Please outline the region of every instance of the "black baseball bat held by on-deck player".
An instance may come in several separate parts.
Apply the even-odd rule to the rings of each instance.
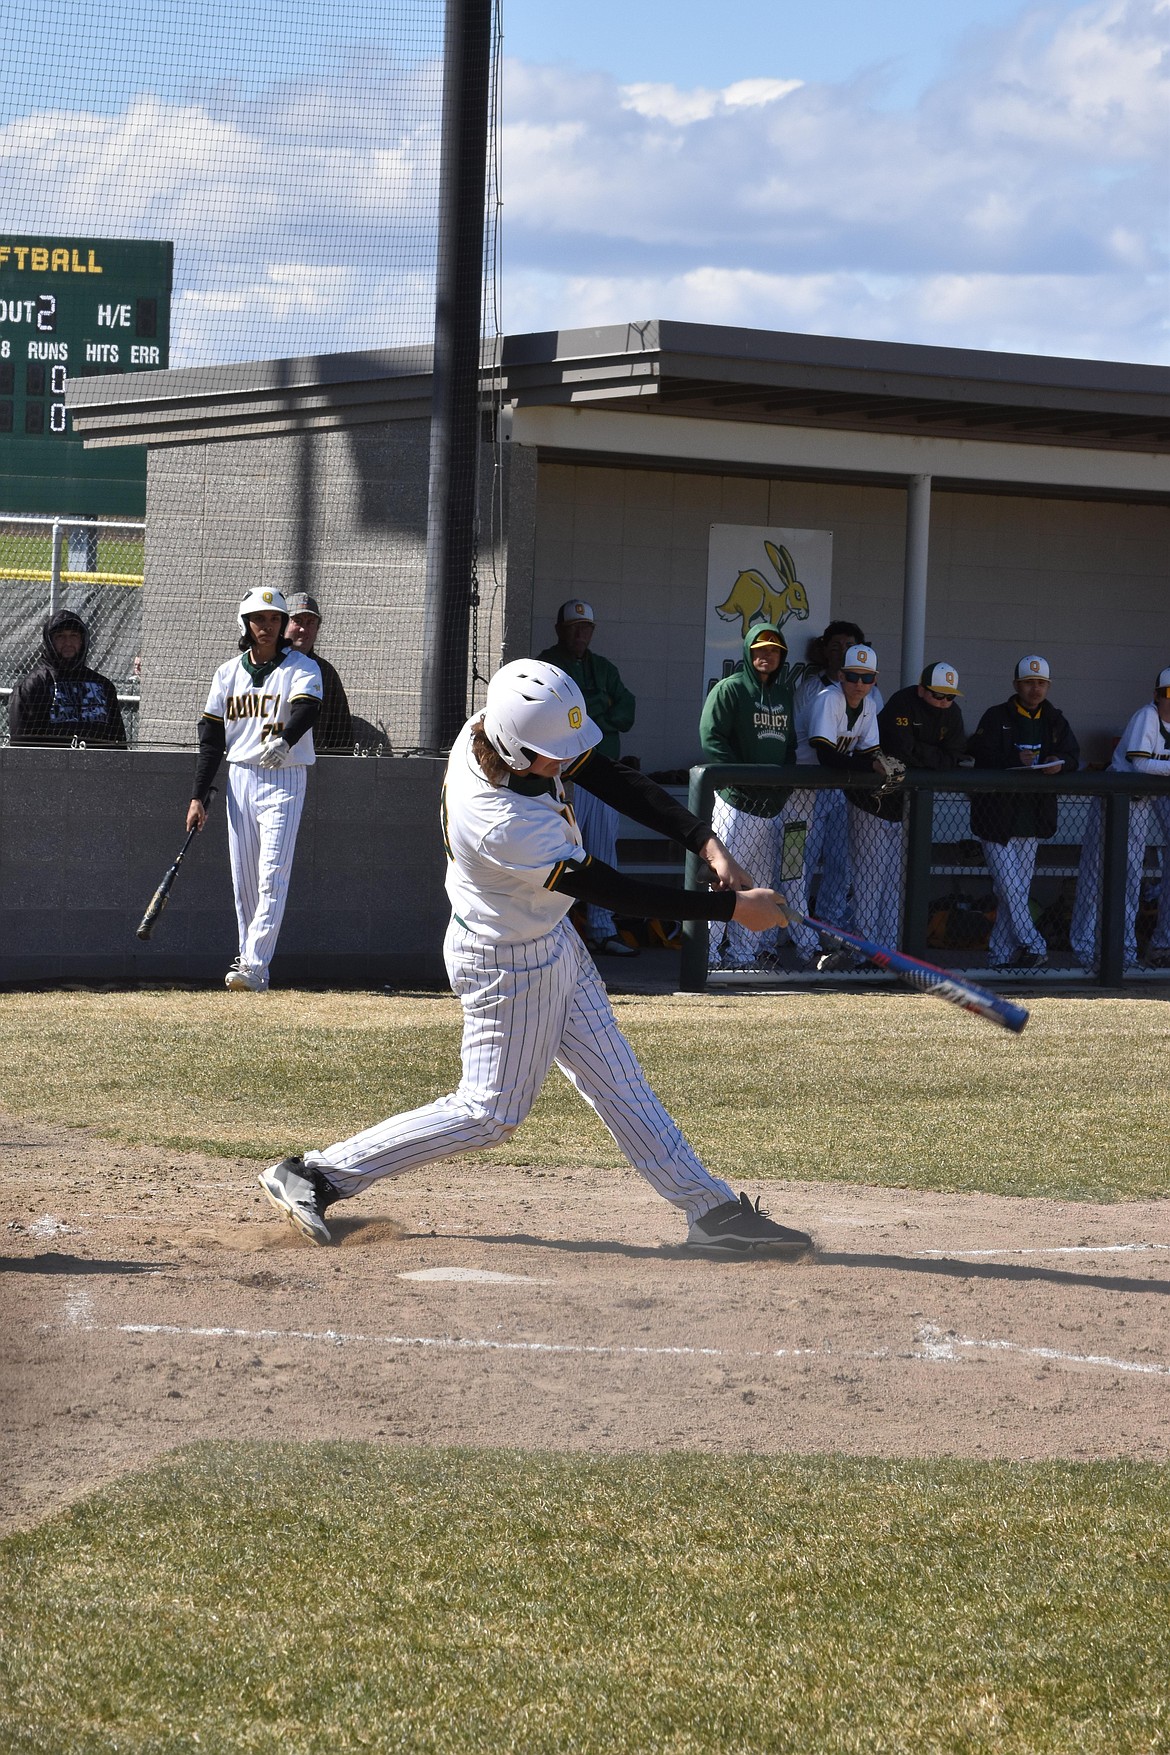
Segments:
[[[198,824],[189,831],[177,856],[164,875],[162,880],[152,896],[137,929],[137,937],[141,940],[148,940],[152,935],[155,924],[166,905],[180,865],[199,829]],[[217,790],[213,787],[208,794],[208,805]]]
[[[970,981],[966,977],[876,943],[849,931],[796,911],[789,911],[789,917],[805,924],[824,935],[842,942],[857,950],[881,969],[888,968],[925,993],[986,1018],[1017,1034],[1023,1030],[1030,1014],[1026,1009]]]

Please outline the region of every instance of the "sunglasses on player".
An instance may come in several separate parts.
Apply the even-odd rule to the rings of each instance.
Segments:
[[[873,684],[876,680],[876,672],[844,671],[843,679],[852,683]]]
[[[929,695],[931,699],[942,704],[947,705],[951,704],[955,699],[954,695],[950,693],[937,691],[933,689],[927,688],[925,692]]]

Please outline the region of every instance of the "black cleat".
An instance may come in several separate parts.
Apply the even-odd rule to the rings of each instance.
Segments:
[[[758,1197],[754,1205],[746,1193],[742,1193],[737,1201],[730,1201],[711,1210],[691,1225],[686,1241],[687,1247],[733,1255],[766,1254],[793,1259],[813,1250],[812,1240],[807,1234],[778,1224],[761,1212]]]
[[[271,1203],[308,1239],[317,1245],[329,1245],[332,1240],[323,1216],[326,1209],[340,1197],[324,1175],[314,1167],[307,1166],[302,1157],[288,1157],[259,1175],[259,1182]]]

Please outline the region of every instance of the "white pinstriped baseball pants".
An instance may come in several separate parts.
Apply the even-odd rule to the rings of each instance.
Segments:
[[[881,946],[897,947],[899,942],[905,858],[905,826],[901,821],[890,822],[847,801],[847,822],[853,885],[853,914],[857,933]]]
[[[457,1091],[421,1108],[395,1116],[344,1141],[305,1155],[307,1163],[318,1166],[343,1198],[356,1195],[371,1183],[465,1151],[495,1146],[508,1138],[526,1117],[554,1061],[599,1116],[629,1161],[666,1200],[683,1209],[690,1221],[736,1196],[727,1184],[709,1174],[651,1088],[634,1053],[618,1027],[604,985],[580,938],[566,921],[538,939],[517,945],[497,945],[476,937],[452,919],[443,948],[451,984],[463,1007],[462,1076]]]
[[[1048,946],[1031,918],[1030,899],[1039,843],[1034,837],[1014,837],[1005,843],[982,840],[981,844],[992,881],[997,903],[996,917],[989,941],[988,960],[992,967],[1006,966],[1014,954],[1023,950],[1040,957],[1048,957]]]
[[[307,769],[302,765],[269,771],[239,761],[228,764],[227,815],[230,860],[237,917],[240,963],[261,974],[265,981],[285,911],[297,834],[305,797]]]

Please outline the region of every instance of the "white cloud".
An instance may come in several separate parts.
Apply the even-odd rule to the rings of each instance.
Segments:
[[[1020,352],[1170,362],[1170,334],[1164,284],[1149,278],[1122,276],[947,274],[925,276],[836,273],[784,275],[707,266],[668,276],[575,275],[521,270],[509,282],[509,328],[519,331],[593,326],[655,315],[677,320]]]
[[[655,315],[905,339],[1166,360],[1164,170],[1170,148],[1170,0],[1097,0],[1060,14],[1036,0],[1008,28],[970,38],[954,67],[909,110],[890,110],[871,81],[815,86],[766,70],[718,89],[620,83],[602,74],[508,63],[504,87],[505,322],[512,331]],[[408,74],[373,59],[243,100],[229,84],[176,104],[144,91],[109,113],[45,110],[0,128],[0,167],[11,229],[172,238],[176,244],[175,362],[386,345],[423,335],[430,315],[437,167],[437,71],[433,64]]]
[[[720,91],[700,87],[686,92],[670,84],[641,83],[620,87],[622,106],[645,117],[684,126],[689,123],[706,119],[722,109],[730,110],[755,107],[774,102],[800,87],[803,81],[754,78],[736,82]]]

